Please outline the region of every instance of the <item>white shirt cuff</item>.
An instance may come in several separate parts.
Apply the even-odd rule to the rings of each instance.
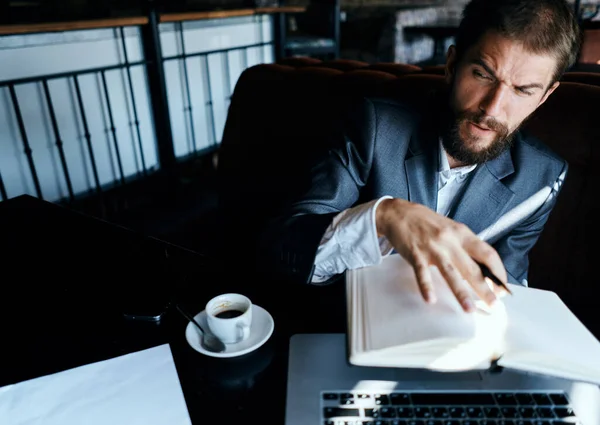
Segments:
[[[386,237],[378,237],[375,223],[376,209],[383,200],[393,198],[387,195],[378,199],[345,210],[336,215],[323,236],[315,260],[315,270],[313,274],[312,282],[316,283],[324,281],[335,275],[348,270],[378,264],[382,261],[383,257],[389,255],[393,248]]]

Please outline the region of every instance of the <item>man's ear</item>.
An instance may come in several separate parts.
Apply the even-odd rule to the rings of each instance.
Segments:
[[[552,93],[560,84],[557,80],[553,85],[549,87],[545,94],[543,96],[538,105],[538,107],[542,105]]]
[[[445,74],[445,79],[448,84],[452,82],[455,73],[457,58],[456,47],[452,44],[448,49],[446,57]]]

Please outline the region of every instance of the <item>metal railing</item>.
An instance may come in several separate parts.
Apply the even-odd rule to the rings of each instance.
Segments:
[[[217,125],[215,121],[215,107],[213,99],[210,67],[209,66],[209,57],[213,55],[222,55],[224,63],[224,81],[228,82],[227,93],[228,91],[227,100],[229,101],[233,92],[234,87],[230,84],[230,75],[231,69],[229,59],[229,53],[237,51],[243,51],[243,69],[247,68],[249,63],[248,54],[249,49],[258,48],[273,45],[273,42],[262,42],[246,45],[214,50],[191,53],[187,53],[185,44],[183,26],[182,22],[177,22],[176,27],[177,35],[182,53],[162,58],[164,62],[176,60],[181,62],[183,70],[184,88],[186,105],[184,105],[184,110],[187,115],[187,122],[190,129],[191,144],[193,147],[193,155],[199,155],[205,153],[213,152],[217,146]],[[200,150],[197,149],[196,137],[193,124],[194,108],[192,103],[190,82],[187,59],[197,57],[201,58],[203,70],[206,77],[207,99],[205,105],[208,110],[210,117],[211,139],[211,147]],[[261,48],[261,62],[265,61],[264,51]]]
[[[212,93],[209,57],[222,54],[224,63],[223,72],[227,87],[229,102],[233,89],[230,77],[229,53],[236,51],[243,52],[243,69],[248,68],[248,49],[261,48],[261,62],[265,61],[263,47],[273,45],[272,41],[201,52],[187,53],[182,22],[175,23],[181,50],[180,54],[163,57],[160,47],[151,43],[161,43],[158,35],[158,16],[151,11],[147,26],[154,26],[141,34],[144,47],[144,60],[129,62],[123,26],[116,28],[123,53],[123,63],[114,65],[5,81],[0,82],[0,89],[8,89],[13,116],[16,122],[21,146],[26,158],[36,196],[45,199],[27,131],[28,124],[20,107],[21,103],[17,88],[22,85],[36,85],[41,91],[53,141],[53,145],[58,154],[60,171],[65,183],[67,193],[62,201],[73,202],[79,195],[102,194],[105,190],[117,186],[124,186],[128,181],[145,177],[149,172],[144,154],[142,135],[131,68],[142,66],[148,79],[147,87],[151,104],[162,102],[161,108],[167,108],[164,69],[164,64],[169,61],[181,61],[185,91],[184,113],[189,127],[193,157],[213,152],[218,148],[217,127],[215,121],[215,106]],[[84,193],[76,193],[65,153],[63,136],[55,107],[55,100],[49,87],[49,81],[66,80],[74,91],[75,105],[82,130],[82,136],[93,179],[93,187]],[[85,76],[94,76],[99,82],[101,98],[107,118],[106,132],[111,140],[118,172],[112,182],[102,185],[98,173],[97,160],[94,150],[95,141],[90,131],[86,106],[82,93],[80,80]],[[106,76],[107,72],[117,70],[124,72],[127,83],[127,94],[132,114],[129,124],[133,128],[141,165],[136,162],[137,172],[128,178],[124,173],[111,93]],[[209,122],[212,140],[208,147],[198,149],[199,144],[194,129],[194,114],[187,58],[199,57],[202,62],[207,88],[205,107],[210,115]],[[161,113],[152,105],[153,126],[156,137],[157,149],[159,169],[170,167],[183,158],[174,158],[172,137],[159,137],[162,131],[170,128],[168,108]],[[8,199],[6,184],[0,171],[0,201]],[[167,157],[172,155],[171,162]]]
[[[137,175],[147,175],[145,163],[134,91],[130,69],[133,66],[146,66],[146,61],[129,62],[127,54],[123,29],[120,27],[120,37],[124,53],[124,64],[54,74],[18,79],[0,82],[0,88],[8,89],[12,106],[12,111],[17,122],[19,135],[29,168],[36,195],[39,199],[44,199],[27,131],[25,122],[16,88],[21,85],[34,84],[41,86],[46,108],[51,125],[55,145],[59,156],[62,172],[67,189],[69,201],[75,201],[75,194],[72,181],[64,150],[64,142],[58,122],[52,94],[49,88],[49,81],[58,80],[66,80],[70,82],[75,91],[78,111],[83,128],[83,134],[86,144],[88,158],[91,165],[94,183],[94,189],[97,193],[101,193],[103,189],[99,179],[97,165],[92,138],[88,126],[88,119],[81,92],[80,77],[87,75],[95,75],[100,79],[110,125],[110,131],[114,148],[119,172],[118,181],[121,185],[125,184],[125,179],[112,109],[112,104],[106,80],[106,72],[114,70],[125,70],[126,74],[131,104],[133,108],[134,121],[130,124],[135,127],[139,146],[142,166]],[[3,201],[8,198],[4,184],[2,184],[0,192]]]

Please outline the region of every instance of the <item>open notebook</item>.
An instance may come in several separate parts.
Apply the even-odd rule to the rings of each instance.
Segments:
[[[600,384],[600,343],[574,315],[555,293],[516,285],[509,285],[514,295],[505,297],[490,310],[481,300],[476,303],[483,308],[465,314],[437,268],[431,267],[437,299],[436,304],[426,304],[419,291],[413,269],[400,255],[395,254],[385,258],[380,265],[349,271],[347,275],[348,329],[349,359],[350,364],[364,366],[418,368],[444,371],[456,371],[486,369],[495,364],[507,368]]]

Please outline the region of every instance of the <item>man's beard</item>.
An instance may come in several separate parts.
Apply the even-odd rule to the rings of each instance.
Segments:
[[[442,135],[442,142],[446,153],[459,162],[466,165],[480,164],[496,158],[505,151],[511,147],[514,136],[521,125],[511,132],[506,125],[491,117],[486,117],[483,112],[474,112],[465,111],[454,114],[450,113],[444,133]],[[470,146],[478,139],[467,140],[463,140],[460,134],[460,127],[468,125],[469,121],[475,124],[480,125],[495,132],[496,136],[490,145],[483,149],[479,150],[473,150]]]

